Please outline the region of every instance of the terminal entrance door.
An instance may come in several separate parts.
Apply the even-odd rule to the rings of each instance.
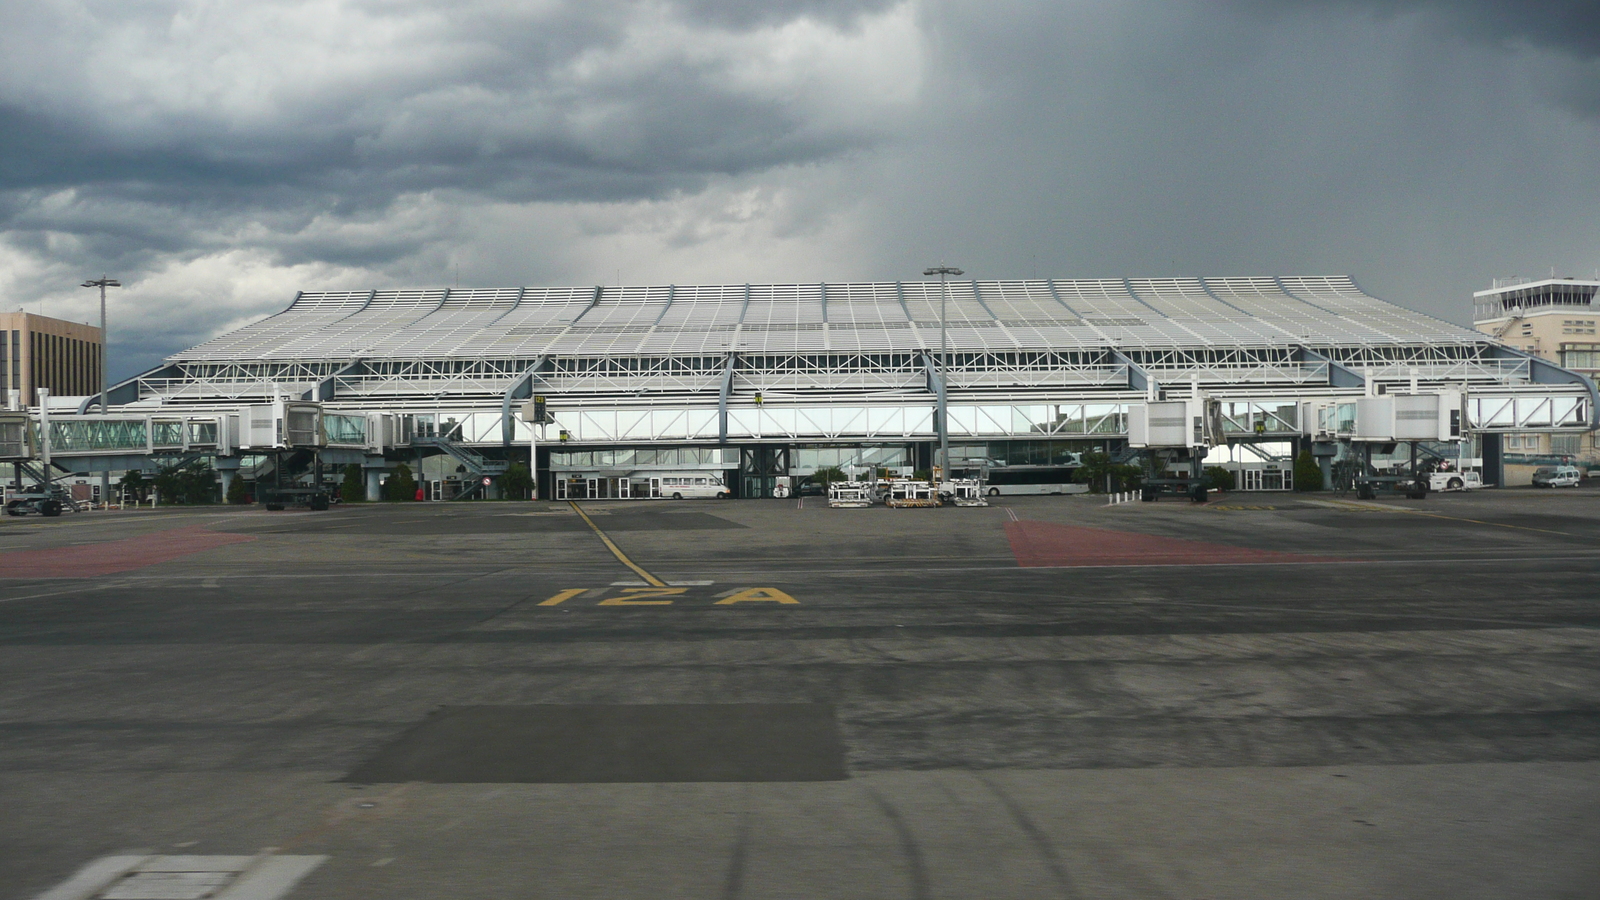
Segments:
[[[770,498],[774,496],[774,490],[780,478],[788,479],[790,464],[790,448],[783,446],[754,446],[740,448],[741,497],[750,498]]]

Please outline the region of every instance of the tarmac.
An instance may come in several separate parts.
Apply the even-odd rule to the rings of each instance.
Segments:
[[[1600,866],[1600,491],[1501,490],[1366,502],[1330,494],[1227,494],[1201,506],[1178,500],[1107,505],[1105,497],[1001,497],[990,508],[830,509],[817,497],[772,501],[493,502],[348,505],[320,513],[203,506],[0,521],[0,897],[386,898],[1372,898],[1594,897]]]

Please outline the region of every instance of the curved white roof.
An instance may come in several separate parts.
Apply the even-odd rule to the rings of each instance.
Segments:
[[[947,345],[954,352],[1038,350],[1272,347],[1299,344],[1330,346],[1476,344],[1486,340],[1482,334],[1373,298],[1348,277],[1245,277],[951,282],[943,299],[939,282],[407,290],[301,293],[285,311],[170,357],[169,362],[246,362],[254,360],[448,359],[535,359],[541,356],[692,356],[914,352],[940,347],[940,307],[944,299]]]

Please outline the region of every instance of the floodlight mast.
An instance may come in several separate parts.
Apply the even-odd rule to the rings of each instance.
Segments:
[[[119,280],[109,278],[103,273],[101,279],[85,281],[81,287],[98,288],[100,297],[101,354],[99,360],[100,388],[100,404],[102,416],[108,414],[108,340],[106,290],[109,287],[122,287]],[[101,502],[104,509],[110,509],[110,469],[102,471],[101,486]]]
[[[107,320],[106,287],[122,287],[119,280],[108,278],[104,273],[100,279],[86,281],[80,286],[88,288],[98,288],[100,296],[100,326],[102,334],[101,352],[99,362],[100,376],[100,405],[102,414],[108,413],[108,343]]]
[[[941,281],[940,328],[940,359],[938,368],[941,385],[941,396],[947,396],[948,392],[947,372],[948,362],[948,350],[946,320],[946,307],[948,296],[947,277],[964,275],[962,268],[941,265],[924,269],[924,276],[938,275]],[[941,402],[938,419],[941,475],[945,481],[950,478],[950,469],[948,447],[947,402]]]

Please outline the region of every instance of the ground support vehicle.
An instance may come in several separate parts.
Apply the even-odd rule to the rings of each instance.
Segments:
[[[279,511],[291,506],[309,509],[316,511],[327,510],[330,505],[329,492],[313,487],[258,487],[257,499],[268,511]]]
[[[984,492],[984,486],[980,481],[973,479],[954,479],[940,483],[939,494],[941,499],[958,507],[985,507],[989,505]]]
[[[1429,477],[1429,489],[1436,492],[1457,491],[1469,491],[1483,487],[1480,474],[1475,471],[1442,471],[1432,473]]]
[[[1208,494],[1205,480],[1198,478],[1148,478],[1139,487],[1141,502],[1156,502],[1162,493],[1169,493],[1186,497],[1194,502],[1201,503],[1207,502]]]
[[[833,482],[828,487],[828,506],[835,508],[865,508],[874,505],[875,499],[872,485],[865,482]]]
[[[1534,487],[1548,488],[1563,487],[1578,487],[1581,479],[1581,474],[1575,466],[1564,465],[1562,466],[1544,466],[1535,470],[1531,482]]]
[[[1430,489],[1430,476],[1409,474],[1381,475],[1356,475],[1354,485],[1358,499],[1375,500],[1380,492],[1403,493],[1409,499],[1425,499]]]
[[[54,482],[56,476],[48,463],[39,466],[21,459],[11,459],[14,480],[4,505],[4,512],[11,517],[35,514],[47,517],[59,516],[63,511],[82,512],[89,508],[89,504],[74,500],[69,489]],[[34,483],[28,487],[26,483],[27,479],[32,479]]]
[[[24,491],[12,494],[5,504],[4,511],[7,516],[20,516],[35,514],[47,517],[57,517],[64,511],[83,512],[88,506],[74,500],[66,491],[54,487],[49,490]]]
[[[885,502],[887,506],[894,508],[923,507],[937,507],[941,505],[940,497],[930,482],[922,481],[897,481],[890,482],[888,498]]]

